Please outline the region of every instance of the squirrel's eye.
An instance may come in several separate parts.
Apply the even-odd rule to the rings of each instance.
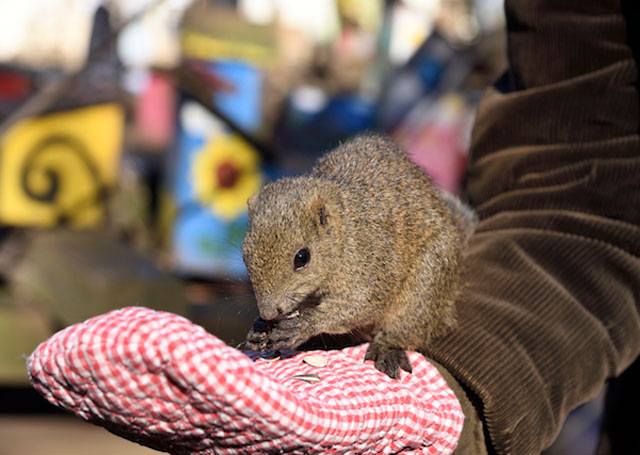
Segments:
[[[303,248],[296,253],[294,257],[294,270],[297,271],[302,269],[308,265],[310,258],[310,253],[307,248]]]

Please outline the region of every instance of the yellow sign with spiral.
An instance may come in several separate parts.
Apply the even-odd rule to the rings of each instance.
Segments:
[[[114,102],[50,114],[25,120],[13,126],[0,141],[0,224],[50,227],[64,225],[75,227],[89,227],[98,224],[104,217],[107,192],[115,183],[122,143],[124,116],[122,107]]]

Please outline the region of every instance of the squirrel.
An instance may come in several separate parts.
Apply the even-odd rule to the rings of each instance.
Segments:
[[[374,361],[375,367],[392,378],[399,379],[400,369],[412,372],[405,350],[425,350],[433,340],[449,331],[455,324],[455,301],[461,285],[463,251],[476,223],[473,212],[456,198],[439,192],[427,176],[408,156],[385,136],[367,135],[350,140],[319,159],[309,174],[273,181],[248,199],[249,221],[242,249],[242,254],[256,298],[260,314],[244,343],[249,350],[292,349],[319,334],[365,333],[370,343],[364,359]]]

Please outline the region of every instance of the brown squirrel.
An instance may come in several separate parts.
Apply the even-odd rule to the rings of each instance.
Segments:
[[[321,158],[308,175],[280,179],[265,186],[260,193],[249,198],[249,225],[242,248],[243,257],[257,299],[260,315],[245,342],[246,348],[254,350],[295,348],[314,335],[348,333],[356,330],[367,334],[371,342],[364,360],[373,360],[377,369],[394,378],[399,378],[399,368],[412,372],[405,350],[410,349],[424,350],[434,338],[446,333],[455,323],[455,299],[461,285],[462,255],[474,225],[473,214],[453,197],[443,197],[426,176],[397,146],[382,136],[371,135],[353,139]]]

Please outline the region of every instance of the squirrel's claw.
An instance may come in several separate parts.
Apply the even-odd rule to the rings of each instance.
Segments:
[[[373,360],[376,368],[390,377],[394,379],[400,379],[400,368],[410,373],[412,372],[411,364],[404,349],[386,346],[372,341],[365,355],[364,360]]]

